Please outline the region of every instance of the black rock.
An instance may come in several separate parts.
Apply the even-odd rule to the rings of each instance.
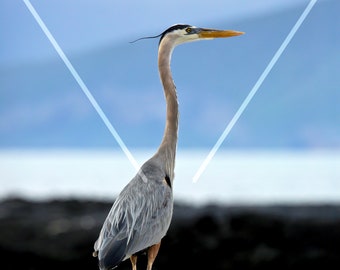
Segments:
[[[255,206],[232,206],[210,205],[197,207],[176,203],[173,220],[167,235],[163,240],[161,248],[154,265],[154,270],[161,269],[240,269],[244,270],[251,269],[338,269],[340,265],[340,206],[336,205]],[[69,199],[65,200],[33,201],[12,198],[4,200],[0,203],[0,254],[3,259],[1,269],[50,269],[98,269],[96,258],[92,257],[93,246],[105,218],[113,202],[105,202]],[[138,269],[145,269],[146,259],[144,255],[138,261]],[[128,260],[119,265],[118,270],[132,269]]]

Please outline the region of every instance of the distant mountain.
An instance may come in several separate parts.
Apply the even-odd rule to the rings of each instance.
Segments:
[[[231,132],[222,147],[307,148],[340,148],[340,52],[340,31],[337,23],[340,2],[335,0],[317,3]],[[172,61],[173,75],[177,87],[180,105],[180,126],[179,147],[212,147],[277,50],[305,8],[301,7],[263,17],[258,17],[231,23],[221,22],[218,26],[247,32],[242,37],[185,44],[175,49]],[[43,63],[32,63],[22,66],[0,67],[0,147],[113,147],[118,146],[61,60],[57,58]],[[164,129],[165,105],[157,69],[157,40],[144,40],[133,44],[123,43],[116,46],[109,45],[86,53],[69,55],[70,60],[128,147],[158,147]]]

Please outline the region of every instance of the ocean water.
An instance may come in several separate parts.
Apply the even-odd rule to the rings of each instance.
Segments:
[[[174,193],[175,200],[195,204],[215,203],[234,204],[323,203],[340,203],[340,151],[221,151],[217,152],[197,182],[193,184],[193,177],[208,153],[208,150],[179,150],[177,155],[175,172]],[[9,196],[22,196],[35,199],[60,198],[75,197],[93,199],[113,199],[135,174],[136,170],[122,151],[69,150],[2,150],[0,154],[0,200]],[[140,165],[151,156],[153,152],[149,150],[131,151]]]

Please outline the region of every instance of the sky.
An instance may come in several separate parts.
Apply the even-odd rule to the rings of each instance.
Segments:
[[[77,0],[73,1],[65,0],[51,0],[47,1],[31,0],[31,3],[65,52],[69,53],[85,51],[98,46],[109,43],[113,44],[124,40],[129,41],[144,36],[158,34],[174,23],[186,23],[203,27],[214,27],[214,23],[224,19],[233,22],[260,14],[272,13],[277,10],[299,5],[305,6],[310,2],[306,0],[277,0],[273,1],[263,0],[245,0],[241,1],[229,0],[220,0],[212,2],[191,0],[183,1],[178,0],[166,1],[132,1],[100,0],[92,1]],[[0,4],[0,30],[1,34],[0,55],[0,67],[9,64],[19,64],[24,62],[39,61],[56,56],[56,54],[22,0],[2,0]]]
[[[150,128],[162,131],[163,115],[162,106],[151,106],[153,110],[145,110],[146,114],[132,113],[131,108],[136,107],[133,102],[139,102],[128,89],[143,89],[144,104],[154,99],[153,88],[159,93],[159,81],[155,65],[151,70],[149,64],[155,51],[152,46],[152,54],[147,55],[149,43],[138,43],[138,50],[131,50],[128,42],[140,37],[157,35],[173,24],[181,22],[204,27],[228,28],[248,32],[240,39],[228,40],[228,44],[242,50],[242,61],[235,67],[231,58],[237,54],[235,49],[232,56],[226,56],[233,70],[229,70],[224,61],[217,61],[224,66],[216,67],[215,78],[219,77],[217,70],[227,74],[232,72],[233,79],[237,78],[237,86],[233,86],[229,80],[224,80],[225,86],[214,79],[201,88],[194,86],[194,80],[187,81],[192,89],[201,89],[200,94],[208,87],[220,89],[239,89],[237,95],[227,92],[230,103],[211,101],[215,98],[209,93],[211,104],[201,103],[198,95],[195,108],[200,108],[200,114],[188,106],[188,110],[198,121],[185,117],[186,110],[181,111],[183,145],[193,142],[192,134],[200,134],[205,137],[221,133],[227,122],[226,115],[232,115],[233,102],[238,105],[243,101],[235,98],[247,94],[301,13],[311,1],[307,0],[263,1],[214,1],[213,5],[203,1],[145,1],[141,2],[103,1],[46,1],[30,0],[33,6],[63,51],[72,61],[82,78],[86,82],[119,134],[129,142],[136,141],[133,130],[142,129],[150,135]],[[3,90],[0,101],[0,129],[5,130],[7,137],[1,142],[14,141],[24,144],[20,138],[31,138],[43,145],[40,140],[52,142],[51,134],[59,138],[72,138],[72,134],[61,136],[50,130],[51,126],[70,132],[76,130],[77,137],[83,132],[93,139],[87,131],[87,126],[102,125],[100,119],[92,119],[96,114],[88,103],[76,82],[22,0],[18,1],[5,0],[0,3],[0,27],[2,38],[0,46],[0,67]],[[332,65],[332,60],[338,62],[336,57],[330,57],[337,45],[326,35],[316,39],[314,30],[326,26],[329,34],[332,19],[336,17],[331,5],[325,10],[316,4],[309,17],[288,48],[265,83],[269,85],[277,70],[278,78],[273,80],[277,91],[281,86],[291,106],[305,101],[305,91],[299,97],[300,81],[309,92],[308,97],[312,98],[311,88],[305,82],[310,82],[309,73],[315,71],[319,81],[328,81],[321,67]],[[320,109],[322,115],[315,113],[308,119],[297,121],[285,115],[286,126],[282,123],[278,125],[270,121],[263,125],[266,131],[270,126],[276,143],[289,137],[281,130],[301,130],[309,123],[316,131],[306,130],[307,134],[319,134],[320,127],[325,133],[324,119],[330,121],[335,118],[327,115],[331,110]],[[260,112],[269,104],[276,104],[274,109],[266,107],[269,111],[280,113],[280,104],[272,102],[281,100],[270,96],[270,91],[260,90],[268,95],[266,100],[260,100],[261,96],[257,96],[255,112]],[[173,63],[177,86],[181,86],[181,74],[187,73],[177,61],[183,51],[178,49]],[[324,95],[329,98],[335,95],[331,90],[336,86],[336,81],[332,85],[322,84],[313,88],[317,93],[322,86]],[[301,80],[292,85],[282,83],[281,76],[295,76],[296,70]],[[246,133],[256,141],[263,137],[263,132],[256,137],[250,130],[233,133],[241,140],[240,145],[246,145],[238,133]],[[248,128],[254,123],[254,130],[261,130],[259,121],[250,118],[257,113],[248,113]],[[216,132],[200,130],[211,123],[212,118]],[[313,109],[321,107],[320,98],[314,98],[318,103],[307,102]],[[295,59],[304,59],[309,62],[308,70]],[[207,58],[221,59],[208,50]],[[191,125],[199,129],[186,131],[183,127]],[[119,89],[118,104],[114,103],[117,94],[112,89]],[[205,66],[218,64],[204,59]],[[130,80],[125,74],[133,74],[135,80]],[[301,116],[301,109],[290,114]],[[93,129],[97,135],[97,139],[102,137],[97,129]],[[325,48],[321,42],[334,45]],[[186,102],[185,91],[180,98]],[[318,0],[318,4],[332,1]],[[285,89],[293,89],[292,96]],[[312,44],[306,50],[304,45],[308,43]],[[330,123],[331,133],[336,130]],[[302,126],[292,128],[291,123]],[[323,17],[317,17],[323,9]],[[183,85],[183,89],[190,89],[188,85]],[[259,18],[262,24],[255,24]],[[156,114],[162,118],[153,119]],[[308,73],[307,77],[303,77],[303,72]],[[244,78],[245,64],[247,73]],[[213,46],[219,46],[217,40]],[[193,52],[197,45],[191,47]],[[77,107],[78,102],[84,105]],[[295,141],[289,145],[297,145]],[[216,141],[215,135],[211,140]]]

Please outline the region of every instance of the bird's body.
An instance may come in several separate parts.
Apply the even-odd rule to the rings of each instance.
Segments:
[[[100,268],[107,269],[107,265],[116,265],[121,261],[144,249],[160,242],[166,233],[170,224],[172,214],[173,200],[171,187],[167,181],[167,177],[159,166],[158,162],[152,158],[143,165],[140,171],[121,192],[117,198],[106,219],[98,240],[95,245],[95,250],[99,250],[103,251],[99,255]],[[143,180],[144,176],[147,181]]]
[[[159,249],[162,238],[166,235],[172,218],[173,206],[173,195],[172,191],[174,176],[175,160],[177,144],[178,122],[178,105],[176,89],[172,77],[170,67],[171,54],[175,46],[182,43],[202,39],[209,39],[217,37],[226,37],[239,35],[243,33],[227,30],[217,30],[197,28],[189,25],[174,25],[162,33],[159,44],[158,59],[158,64],[161,81],[163,85],[167,107],[166,114],[166,123],[162,141],[155,155],[145,162],[137,174],[118,195],[104,223],[99,236],[94,246],[94,256],[98,256],[100,270],[112,269],[125,259],[130,258],[133,270],[137,270],[137,253],[147,249],[148,257],[147,270],[151,270]]]

